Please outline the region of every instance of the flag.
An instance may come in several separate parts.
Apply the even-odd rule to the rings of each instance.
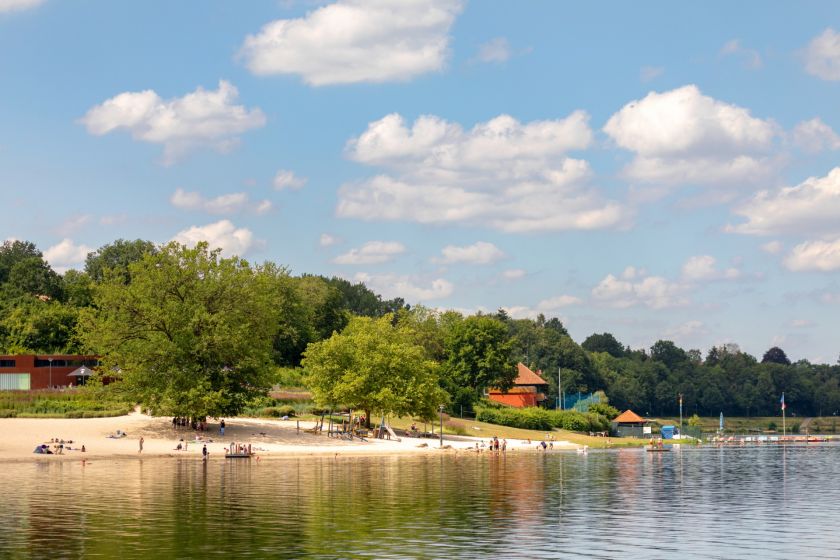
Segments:
[[[781,409],[783,412],[786,408],[784,393],[782,393],[781,400]]]

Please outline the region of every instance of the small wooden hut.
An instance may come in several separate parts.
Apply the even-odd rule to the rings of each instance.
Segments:
[[[650,434],[649,430],[646,434],[645,428],[647,421],[632,411],[628,409],[611,421],[612,433],[618,437],[630,437],[643,438]]]

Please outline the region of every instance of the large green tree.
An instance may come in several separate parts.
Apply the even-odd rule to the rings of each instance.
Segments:
[[[104,245],[95,251],[88,254],[85,263],[85,272],[96,282],[102,281],[107,270],[118,273],[126,283],[130,280],[129,268],[131,264],[140,260],[148,253],[154,253],[157,249],[154,243],[138,239],[131,241],[119,239],[112,243]]]
[[[427,358],[425,349],[415,341],[415,332],[404,325],[395,324],[393,315],[386,315],[379,319],[355,317],[341,333],[335,333],[328,339],[310,344],[306,350],[302,364],[306,372],[307,384],[312,391],[315,402],[323,407],[342,405],[365,411],[369,423],[372,413],[419,416],[425,418],[433,417],[436,408],[447,400],[438,383],[438,364]]]
[[[486,315],[476,315],[450,324],[445,343],[446,361],[444,362],[443,385],[452,397],[453,412],[462,406],[469,411],[485,389],[494,388],[507,389],[511,387],[517,375],[516,361],[513,355],[513,342],[510,338],[507,327],[503,321],[495,317]]]
[[[102,356],[107,372],[121,378],[123,387],[143,405],[159,413],[169,413],[196,417],[230,415],[239,412],[250,398],[267,391],[272,368],[271,349],[278,323],[277,306],[273,303],[279,280],[285,276],[285,271],[272,266],[254,268],[241,258],[221,258],[219,251],[210,251],[204,242],[193,248],[171,243],[154,252],[148,252],[126,267],[132,281],[127,284],[123,270],[107,269],[94,292],[95,308],[85,313],[80,323],[80,336],[90,350]]]

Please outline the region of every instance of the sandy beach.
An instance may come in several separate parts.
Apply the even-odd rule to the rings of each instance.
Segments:
[[[261,459],[311,455],[331,455],[350,456],[441,453],[438,439],[403,438],[399,441],[371,439],[349,441],[306,432],[315,425],[310,422],[296,421],[237,418],[226,419],[225,436],[220,436],[218,423],[209,423],[206,433],[186,428],[173,428],[171,418],[153,417],[135,412],[126,416],[90,419],[36,419],[20,418],[0,419],[0,461],[51,461],[105,458],[192,457],[201,460],[203,445],[207,445],[211,460],[224,460],[225,449],[233,442],[251,444],[253,453]],[[475,452],[475,443],[487,443],[488,438],[444,437],[445,452]],[[45,455],[32,453],[36,446],[45,443],[52,447],[51,439],[72,441],[61,455]],[[537,441],[530,443],[523,440],[507,440],[508,451],[537,451]],[[554,450],[574,449],[579,446],[568,442],[554,441]],[[126,437],[115,439],[107,437],[119,430],[126,432]],[[179,443],[186,444],[186,450],[175,450]],[[142,454],[138,450],[141,436],[144,440]],[[86,452],[79,451],[84,444]]]

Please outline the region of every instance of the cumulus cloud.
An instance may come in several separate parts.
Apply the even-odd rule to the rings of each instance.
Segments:
[[[400,220],[424,223],[455,223],[484,226],[511,232],[606,228],[621,225],[627,218],[627,211],[618,203],[604,199],[588,182],[592,172],[587,161],[567,157],[565,152],[587,148],[593,140],[587,113],[578,111],[563,119],[522,123],[505,114],[465,130],[458,125],[434,116],[421,116],[409,128],[399,114],[392,114],[370,124],[363,134],[349,141],[346,150],[350,158],[363,164],[385,168],[387,172],[359,182],[343,185],[339,192],[338,216],[368,220]]]
[[[567,295],[559,295],[540,301],[537,306],[537,310],[544,312],[553,311],[562,308],[574,305],[578,305],[582,303],[581,299],[575,296]]]
[[[307,178],[296,176],[294,172],[282,169],[277,171],[273,180],[273,185],[276,190],[282,190],[286,189],[293,190],[298,190],[304,187],[307,182]]]
[[[664,338],[686,343],[692,343],[697,337],[709,334],[709,331],[704,323],[698,320],[690,320],[683,323],[665,330],[663,334]]]
[[[57,244],[48,248],[44,252],[44,258],[50,265],[54,269],[59,273],[63,273],[70,268],[76,268],[83,265],[88,253],[93,252],[94,249],[83,244],[76,244],[70,238],[66,238]]]
[[[354,278],[356,282],[362,282],[371,289],[386,298],[401,297],[410,302],[421,302],[449,297],[454,291],[454,284],[442,278],[433,279],[420,284],[421,280],[414,276],[390,274],[376,275],[365,273],[357,273]]]
[[[840,80],[840,34],[832,29],[828,28],[812,40],[807,47],[804,54],[805,68],[808,73],[824,80],[835,81]]]
[[[510,317],[515,319],[530,318],[535,318],[541,314],[556,317],[559,311],[565,307],[582,304],[583,300],[575,296],[567,295],[559,295],[541,301],[535,306],[521,306],[523,305],[501,307]],[[564,318],[563,323],[567,322]]]
[[[826,150],[836,150],[840,149],[840,138],[831,127],[818,118],[816,118],[799,123],[794,129],[792,133],[793,142],[802,149],[811,153],[817,153]]]
[[[662,93],[652,92],[642,99],[630,102],[610,117],[603,131],[620,147],[636,153],[635,158],[622,172],[633,181],[667,184],[698,183],[706,185],[752,182],[768,176],[777,165],[769,153],[779,130],[773,122],[752,117],[747,109],[719,101],[702,94],[694,84]]]
[[[340,238],[336,236],[326,233],[322,233],[319,239],[319,245],[322,247],[327,247],[335,245],[341,242]]]
[[[221,153],[227,152],[239,142],[238,134],[264,126],[266,119],[260,108],[249,109],[236,103],[239,91],[229,82],[221,80],[216,91],[208,91],[201,87],[182,97],[164,100],[153,90],[121,93],[90,109],[80,121],[90,134],[103,135],[120,130],[128,131],[134,139],[162,145],[164,149],[163,160],[165,164],[171,164],[198,147],[209,147]]]
[[[784,264],[790,271],[819,271],[828,272],[840,269],[840,239],[829,241],[807,241],[794,247],[784,260]]]
[[[449,31],[462,6],[461,0],[402,0],[396,3],[389,0],[341,0],[310,12],[304,18],[275,20],[267,24],[256,34],[246,37],[240,53],[252,73],[259,75],[292,74],[301,76],[306,83],[315,86],[364,82],[404,81],[425,73],[440,71],[445,67],[449,51]]]
[[[508,40],[504,37],[497,37],[480,46],[476,57],[478,61],[488,63],[499,63],[504,62],[510,59],[512,55],[511,48]]]
[[[733,280],[742,277],[739,268],[731,267],[724,269],[717,269],[716,260],[713,256],[707,255],[691,256],[684,264],[682,268],[682,276],[685,281],[692,282],[698,282],[718,280]]]
[[[659,276],[648,276],[645,271],[628,266],[620,276],[609,274],[596,286],[592,290],[592,296],[594,301],[603,305],[620,308],[627,308],[635,306],[644,306],[654,309],[660,309],[687,305],[690,301],[685,295],[689,288],[687,284],[671,281]]]
[[[407,250],[404,245],[398,242],[372,241],[365,243],[362,247],[352,249],[348,252],[333,259],[333,262],[337,264],[359,265],[366,264],[378,264],[390,261],[396,256],[403,253]]]
[[[88,214],[77,214],[67,218],[56,228],[56,232],[63,236],[69,236],[85,227],[91,221],[92,216]]]
[[[260,214],[267,212],[272,208],[272,203],[268,200],[252,203],[247,193],[242,192],[225,194],[212,198],[207,198],[198,192],[188,192],[178,187],[170,198],[170,203],[179,209],[203,211],[210,214],[228,214],[241,212],[247,210]]]
[[[33,8],[43,4],[45,0],[0,0],[0,14],[5,12],[20,11]]]
[[[505,254],[501,250],[492,243],[479,241],[471,245],[461,246],[447,245],[442,250],[442,257],[434,260],[443,264],[465,263],[468,264],[491,264],[505,257]]]
[[[527,275],[527,271],[523,269],[508,269],[502,272],[502,277],[507,280],[517,280],[522,278]]]
[[[246,228],[238,228],[227,219],[202,226],[193,226],[180,232],[173,237],[173,241],[189,246],[193,246],[202,241],[206,241],[211,249],[221,249],[224,256],[244,255],[257,244],[252,232]]]
[[[750,200],[739,208],[735,209],[735,213],[746,218],[745,223],[727,227],[727,231],[746,234],[772,235],[785,234],[807,234],[811,235],[840,234],[840,167],[836,167],[823,177],[811,177],[796,186],[783,188],[773,192],[765,190],[758,193]]]

